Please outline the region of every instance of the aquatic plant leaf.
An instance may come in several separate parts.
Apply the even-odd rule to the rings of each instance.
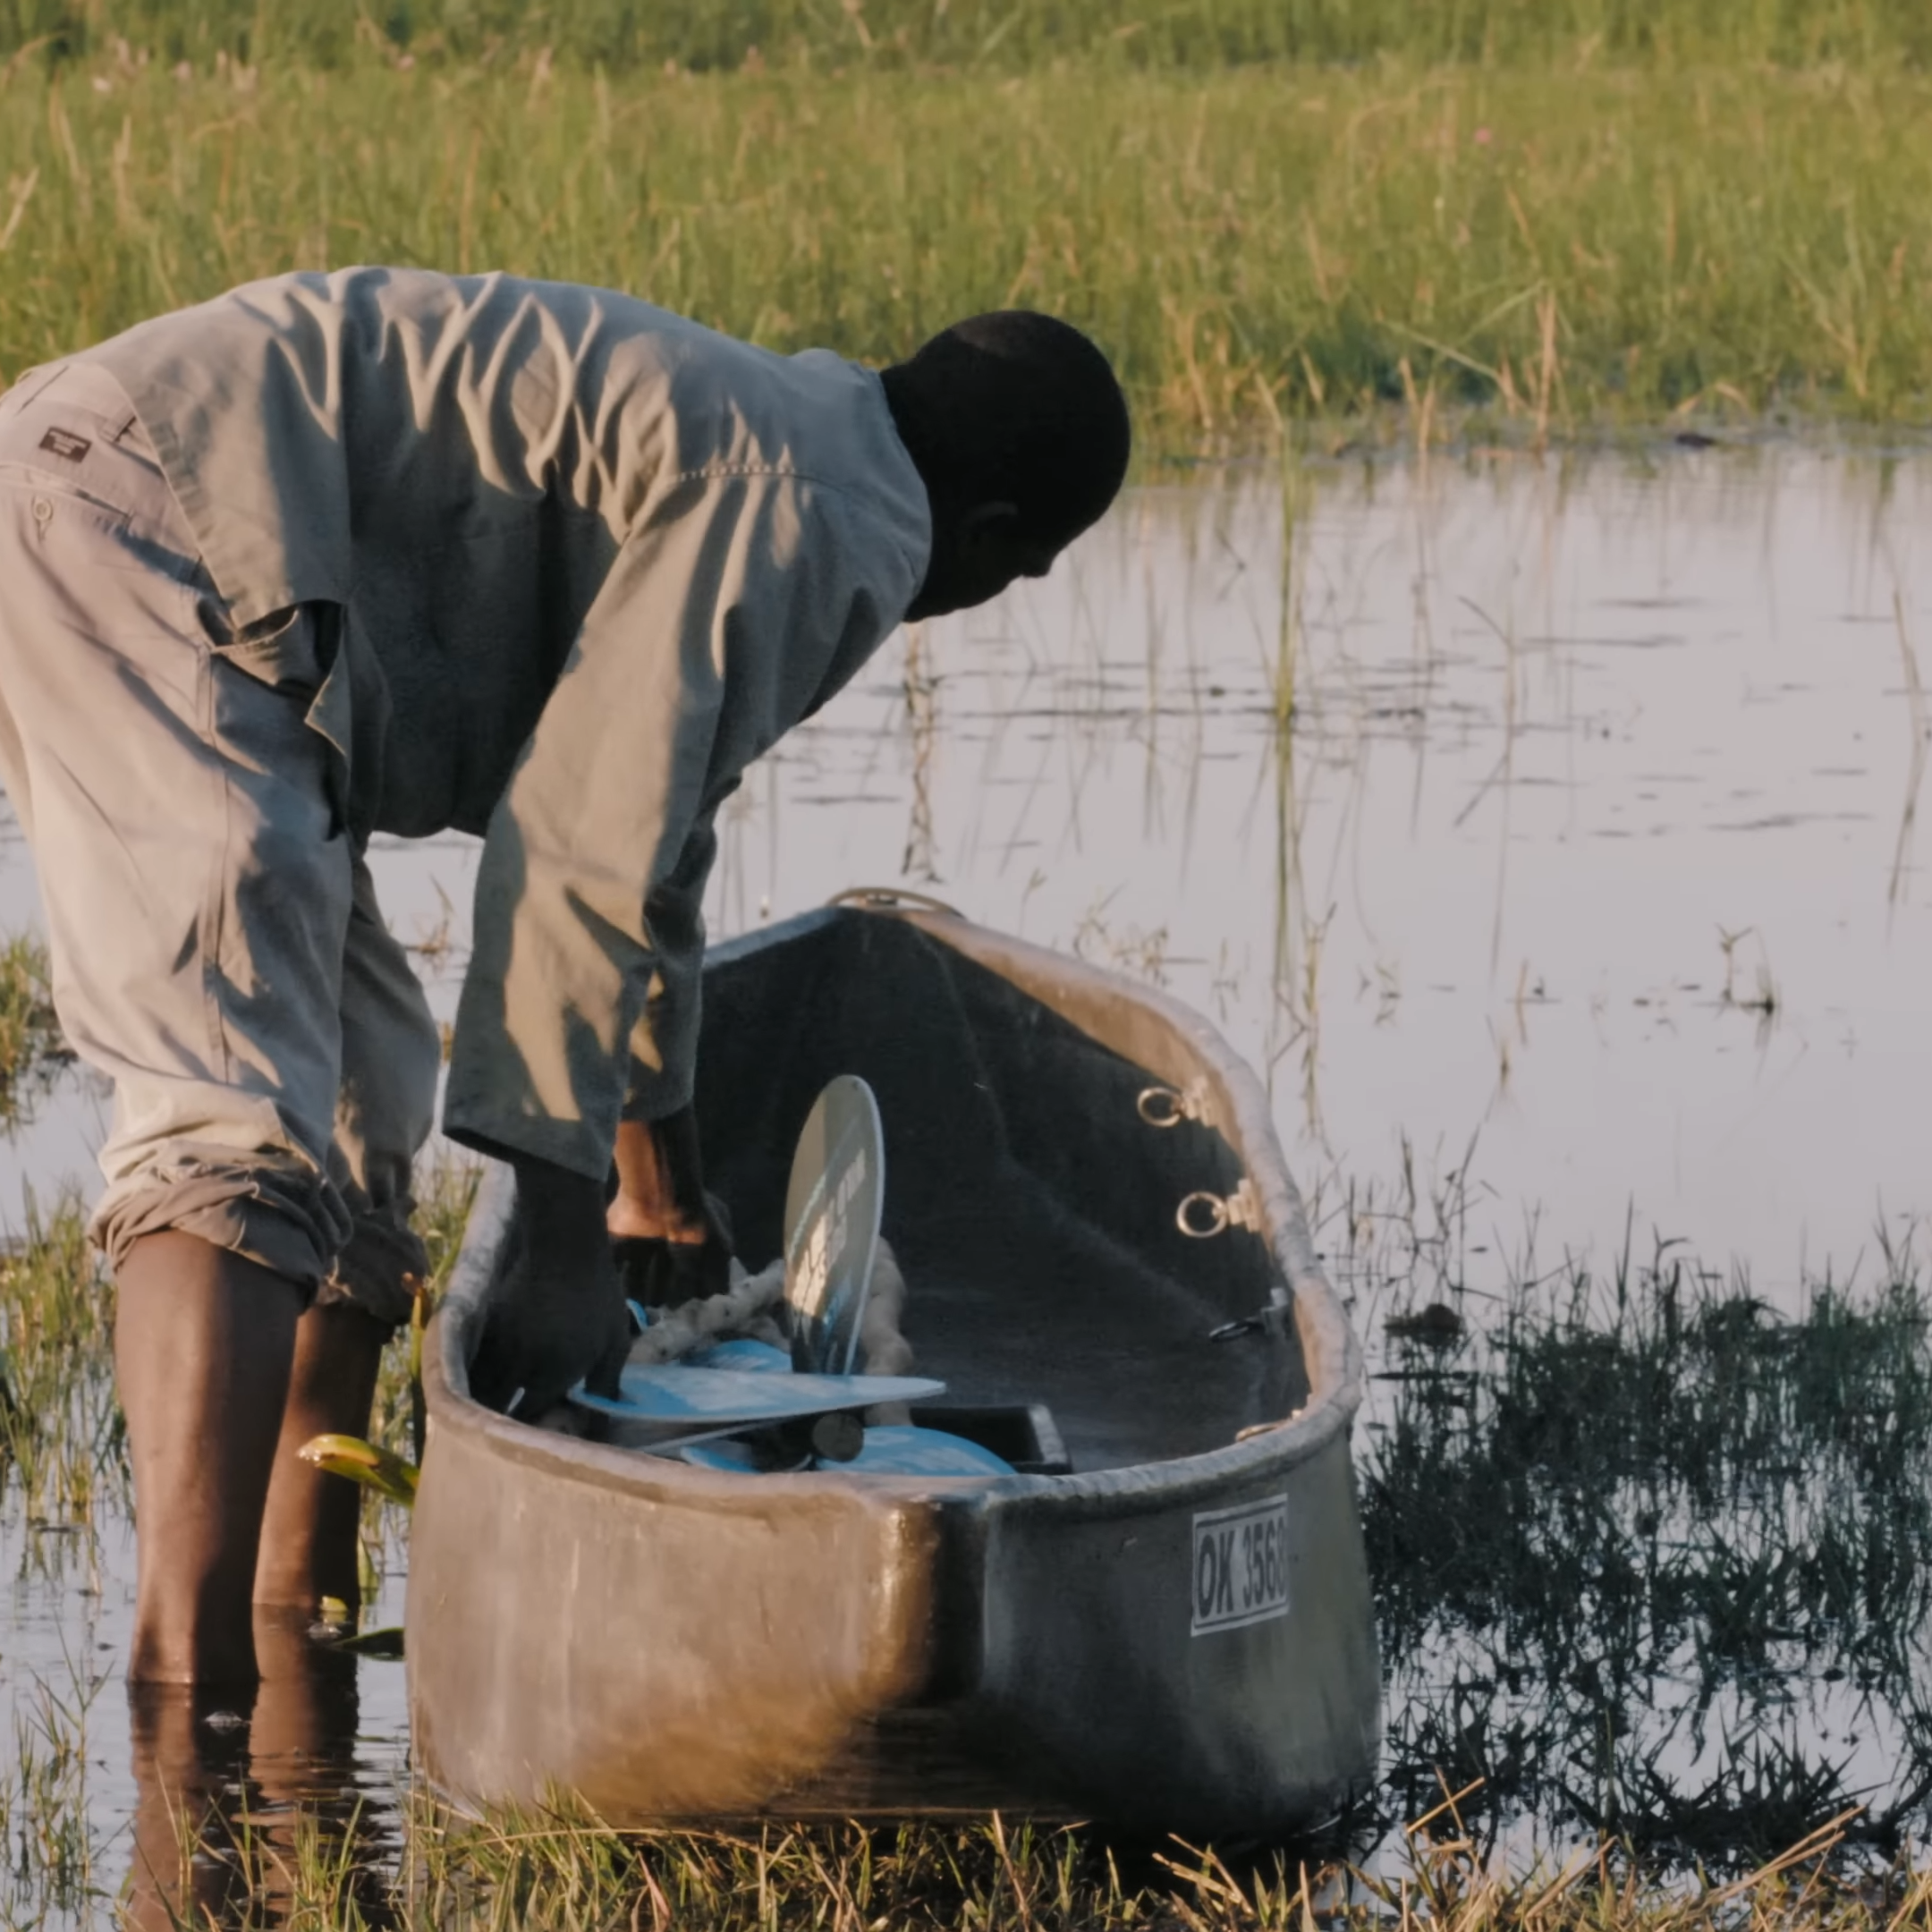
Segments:
[[[326,1473],[341,1476],[370,1488],[403,1507],[412,1506],[415,1500],[419,1476],[418,1469],[397,1456],[362,1439],[338,1434],[323,1434],[310,1439],[298,1452],[302,1460]]]

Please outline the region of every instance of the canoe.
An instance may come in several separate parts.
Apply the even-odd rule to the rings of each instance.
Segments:
[[[515,1211],[506,1168],[487,1178],[426,1355],[427,1445],[411,1535],[406,1644],[414,1751],[436,1789],[465,1808],[572,1792],[611,1823],[1018,1814],[1215,1839],[1282,1835],[1326,1820],[1372,1782],[1379,1742],[1379,1669],[1349,1444],[1361,1385],[1359,1346],[1319,1265],[1258,1081],[1208,1023],[1167,996],[932,910],[870,896],[714,947],[706,964],[699,1102],[708,1177],[733,1210],[740,1254],[753,1267],[778,1253],[790,1153],[815,1094],[840,1072],[870,1083],[885,1120],[886,1228],[909,1286],[903,1325],[917,1364],[947,1393],[913,1418],[987,1445],[1013,1471],[967,1477],[712,1469],[525,1427],[470,1400],[465,1367]]]

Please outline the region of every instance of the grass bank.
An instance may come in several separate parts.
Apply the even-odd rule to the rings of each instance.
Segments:
[[[1932,21],[1918,0],[384,0],[377,5],[275,7],[257,0],[0,0],[0,52],[38,42],[55,57],[83,57],[123,39],[157,50],[167,62],[215,56],[342,65],[370,49],[428,60],[504,60],[547,48],[555,58],[620,71],[665,64],[733,71],[749,60],[827,66],[940,64],[971,70],[1018,71],[1065,56],[1103,57],[1123,66],[1216,66],[1254,61],[1357,62],[1394,55],[1416,61],[1549,62],[1585,47],[1613,58],[1663,56],[1811,64],[1826,59],[1920,65],[1932,59]]]
[[[1516,1868],[1479,1858],[1447,1808],[1416,1835],[1405,1868],[1386,1878],[1278,1856],[1227,1859],[1181,1844],[1114,1852],[1080,1831],[1039,1833],[997,1820],[974,1827],[772,1829],[746,1836],[683,1832],[621,1835],[566,1809],[453,1824],[419,1805],[405,1819],[401,1856],[409,1881],[377,1885],[342,1837],[316,1832],[298,1840],[293,1855],[269,1860],[246,1830],[224,1847],[236,1885],[202,1922],[239,1928],[301,1927],[304,1932],[421,1932],[458,1926],[516,1927],[532,1932],[768,1932],[792,1926],[824,1932],[1703,1932],[1792,1927],[1827,1932],[1886,1932],[1922,1925],[1932,1908],[1932,1873],[1911,1863],[1852,1880],[1832,1872],[1829,1836],[1738,1877],[1665,1887],[1634,1878],[1623,1860],[1606,1854]]]
[[[1032,73],[592,74],[538,60],[170,69],[131,54],[56,67],[15,63],[0,91],[0,376],[258,275],[364,260],[506,270],[618,285],[781,351],[817,343],[884,360],[958,313],[1009,302],[1052,308],[1093,329],[1119,359],[1153,447],[1177,455],[1241,446],[1285,421],[1403,414],[1406,436],[1437,436],[1447,422],[1529,436],[1586,435],[1693,414],[1833,416],[1922,426],[1932,413],[1932,148],[1916,133],[1932,114],[1932,80],[1899,68],[1563,64],[1538,67],[1261,66],[1187,74],[1089,61]]]

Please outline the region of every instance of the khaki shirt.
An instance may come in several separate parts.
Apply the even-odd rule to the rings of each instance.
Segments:
[[[923,579],[931,538],[927,499],[875,375],[822,350],[781,359],[609,291],[518,280],[366,268],[279,277],[146,324],[87,353],[125,387],[238,627],[304,602],[341,606],[334,647],[297,665],[250,642],[250,667],[309,699],[308,721],[333,745],[338,809],[349,831],[425,835],[450,826],[483,835],[472,958],[460,999],[444,1125],[460,1141],[605,1174],[621,1112],[659,1118],[690,1098],[713,817],[747,766],[847,682],[899,621]]]

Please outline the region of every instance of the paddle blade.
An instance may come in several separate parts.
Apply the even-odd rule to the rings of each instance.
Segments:
[[[857,1076],[843,1075],[831,1081],[820,1094],[801,1133],[792,1167],[784,1209],[785,1300],[792,1316],[794,1368],[804,1373],[847,1374],[851,1371],[877,1251],[884,1193],[884,1147],[879,1112],[871,1089]]]

